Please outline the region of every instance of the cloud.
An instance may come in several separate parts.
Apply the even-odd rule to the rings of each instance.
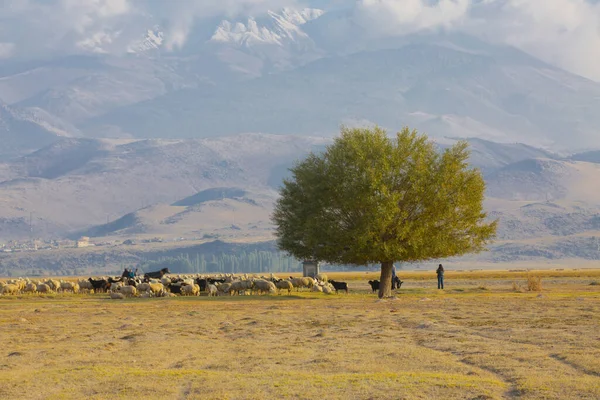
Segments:
[[[467,16],[471,4],[471,0],[440,0],[434,3],[421,0],[359,0],[356,5],[354,12],[355,22],[364,27],[371,33],[377,36],[401,35],[429,29],[442,28],[450,28]]]
[[[234,18],[242,16],[261,14],[269,10],[275,10],[287,6],[293,6],[300,3],[296,0],[192,0],[185,2],[174,2],[164,3],[160,0],[151,2],[147,5],[155,14],[160,15],[167,21],[167,27],[165,46],[170,50],[183,47],[195,23],[201,20],[217,17],[230,18]]]
[[[90,52],[126,53],[133,41],[141,40],[146,31],[157,24],[164,29],[164,45],[173,52],[184,46],[195,27],[214,18],[238,18],[288,6],[317,6],[347,9],[346,21],[339,19],[329,20],[331,34],[337,43],[344,39],[352,41],[357,39],[356,27],[360,35],[368,35],[374,40],[427,30],[452,30],[465,32],[491,41],[512,45],[551,63],[571,71],[600,81],[600,5],[599,0],[266,0],[0,0],[0,58],[17,57],[37,57],[49,54]]]
[[[506,44],[519,48],[547,62],[584,76],[600,81],[600,3],[596,0],[360,0],[355,3],[353,15],[355,22],[376,37],[389,37],[426,30],[439,29],[462,31],[494,42]]]
[[[15,47],[14,43],[8,43],[0,42],[0,60],[3,59],[10,58],[13,54]]]
[[[165,29],[165,44],[168,49],[182,48],[195,24],[200,20],[221,16],[229,18],[295,5],[297,0],[99,0],[0,0],[0,36],[3,41],[17,43],[19,56],[65,53],[79,51],[102,52],[126,52],[133,40],[141,39],[145,31],[158,23]]]
[[[106,40],[100,38],[102,32],[116,32],[123,26],[129,26],[132,17],[140,14],[140,10],[134,7],[133,0],[46,0],[41,2],[37,0],[4,0],[0,13],[0,37],[15,43],[16,47],[15,56],[30,57],[72,52],[84,48],[94,52],[98,48],[87,45],[81,43]]]
[[[484,37],[491,41],[505,43],[521,49],[545,61],[581,75],[600,81],[600,5],[597,1],[575,0],[488,0],[473,6],[472,13],[468,26],[464,28],[467,32]]]

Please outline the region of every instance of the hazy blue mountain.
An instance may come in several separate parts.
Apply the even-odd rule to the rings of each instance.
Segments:
[[[69,128],[67,124],[63,124],[61,121],[42,110],[36,109],[21,109],[17,107],[13,107],[0,103],[0,160],[13,157],[36,150],[41,147],[46,146],[58,140],[61,136],[65,136],[69,134]]]
[[[245,198],[267,205],[276,197],[283,178],[289,176],[289,169],[310,151],[320,151],[333,139],[282,135],[245,134],[221,138],[178,140],[93,139],[63,138],[44,148],[22,157],[0,164],[0,187],[3,203],[0,214],[10,226],[33,212],[40,226],[55,229],[47,234],[62,234],[107,222],[150,205],[163,204],[165,214],[173,213],[169,207],[189,207],[212,201],[235,200],[236,204],[228,204],[225,208],[248,208]],[[571,161],[551,160],[549,152],[518,144],[503,144],[471,138],[472,164],[487,173],[489,195],[501,199],[511,200],[519,193],[529,193],[528,199],[545,199],[547,181],[554,179],[562,194],[568,187],[575,194],[567,200],[584,199],[589,195],[575,191],[575,186],[585,188],[585,182],[592,182],[596,174],[592,168],[569,167]],[[551,170],[534,169],[542,160],[548,160],[568,170],[569,174],[558,175]],[[444,147],[454,143],[454,139],[445,139],[439,146]],[[261,215],[267,215],[263,222],[268,224],[268,214],[264,207]],[[7,236],[12,229],[4,227],[3,231]],[[232,223],[228,220],[220,221],[228,227]],[[582,178],[580,185],[574,177]],[[214,225],[221,220],[215,217]]]
[[[160,137],[175,135],[179,137],[201,137],[233,134],[241,131],[286,134],[328,134],[336,131],[341,123],[353,124],[376,123],[395,129],[407,124],[421,129],[435,136],[461,136],[478,137],[499,141],[514,141],[565,148],[596,144],[595,136],[600,122],[600,85],[548,65],[519,52],[498,49],[490,55],[433,44],[413,44],[400,48],[323,58],[296,69],[230,85],[180,90],[152,100],[117,109],[83,124],[82,128],[97,135],[108,128],[135,137]]]
[[[58,55],[45,60],[9,61],[0,63],[0,99],[10,106],[34,109],[73,127],[73,134],[90,137],[175,138],[202,138],[250,132],[309,135],[331,135],[337,132],[340,124],[357,125],[377,123],[393,130],[409,124],[436,137],[476,137],[499,142],[518,142],[562,150],[581,150],[598,147],[594,138],[600,125],[600,84],[563,71],[511,47],[494,45],[464,34],[442,32],[413,34],[386,38],[375,38],[353,20],[349,7],[327,6],[325,14],[317,5],[323,2],[311,2],[308,9],[279,9],[259,15],[231,19],[215,16],[196,24],[181,48],[168,48],[168,30],[153,23],[128,45],[126,54]]]

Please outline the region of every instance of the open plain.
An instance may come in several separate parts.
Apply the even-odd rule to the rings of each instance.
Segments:
[[[106,294],[76,294],[0,296],[0,398],[13,399],[129,398],[234,399],[295,398],[375,399],[600,399],[600,269],[531,271],[542,280],[542,292],[527,291],[526,272],[490,271],[446,272],[446,291],[437,291],[433,272],[399,272],[404,283],[393,299],[378,300],[366,282],[377,277],[374,273],[335,273],[327,274],[349,283],[350,294],[329,295],[294,291],[292,295],[152,298],[146,299],[110,300]]]

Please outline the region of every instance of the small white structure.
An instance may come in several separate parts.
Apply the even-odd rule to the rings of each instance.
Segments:
[[[77,248],[81,248],[90,246],[90,241],[89,243],[90,238],[88,237],[82,237],[77,240],[76,245]]]
[[[320,273],[319,270],[319,263],[315,261],[311,261],[305,260],[303,263],[303,276],[305,277],[309,277],[313,278]]]

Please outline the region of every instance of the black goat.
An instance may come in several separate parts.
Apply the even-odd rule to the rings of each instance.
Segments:
[[[94,290],[94,292],[102,292],[107,291],[110,287],[110,283],[107,279],[96,280],[89,278],[88,280],[91,284]]]
[[[171,284],[169,287],[170,292],[176,294],[181,294],[181,289],[183,285],[177,284]]]
[[[348,287],[346,282],[339,282],[332,280],[330,280],[329,283],[331,283],[336,291],[336,293],[340,290],[344,290],[347,294],[348,292]]]
[[[397,276],[393,278],[392,283],[392,289],[400,289],[403,282]]]
[[[209,278],[207,279],[208,283],[212,284],[219,283],[225,283],[226,280],[224,279],[219,279]]]
[[[206,290],[208,284],[208,280],[206,279],[197,278],[195,282],[197,283],[199,287],[201,292],[207,291]]]
[[[144,277],[145,280],[154,279],[161,279],[164,275],[169,274],[171,273],[168,268],[163,268],[159,271],[151,272],[145,274]]]
[[[127,279],[127,285],[135,287],[137,287],[138,282],[134,279]]]
[[[379,290],[379,286],[380,284],[379,280],[374,280],[372,281],[368,281],[372,289],[372,291],[373,293]]]

